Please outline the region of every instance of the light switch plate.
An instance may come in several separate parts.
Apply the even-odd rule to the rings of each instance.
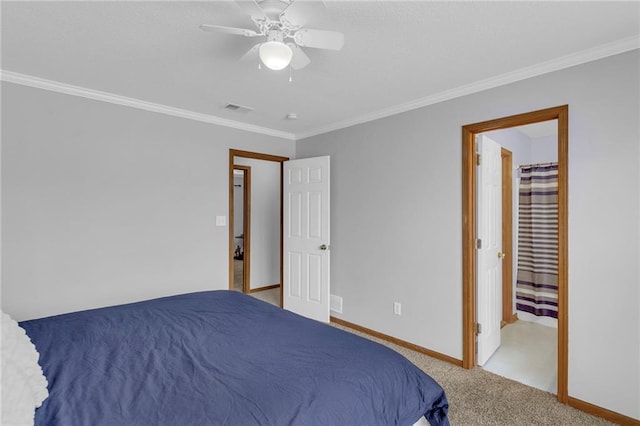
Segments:
[[[399,302],[394,302],[394,314],[400,316],[402,314],[401,311],[401,303]]]
[[[216,216],[216,226],[226,226],[226,216]]]

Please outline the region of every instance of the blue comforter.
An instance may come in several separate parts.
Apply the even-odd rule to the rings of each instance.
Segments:
[[[432,425],[447,425],[447,401],[443,390],[435,381],[397,353],[381,345],[330,326],[313,321],[239,293],[227,291],[213,291],[188,294],[20,322],[41,354],[40,361],[49,383],[50,396],[36,412],[35,425],[181,425],[411,425],[424,415]]]

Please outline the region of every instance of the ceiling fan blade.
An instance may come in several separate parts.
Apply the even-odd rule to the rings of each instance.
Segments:
[[[294,43],[286,43],[292,50],[293,54],[291,62],[291,67],[296,70],[301,69],[307,66],[311,61],[309,57],[306,54],[299,46]]]
[[[293,28],[299,28],[306,24],[308,17],[316,15],[323,12],[324,7],[324,3],[315,1],[294,0],[281,12],[279,17],[281,22],[286,23]]]
[[[240,61],[246,62],[251,61],[258,62],[259,58],[258,54],[261,43],[259,43],[255,45],[244,54],[240,59]]]
[[[304,47],[308,47],[324,49],[339,50],[344,46],[344,34],[334,31],[330,31],[304,28],[294,33],[294,40],[297,45]]]
[[[246,13],[253,18],[258,19],[266,19],[267,16],[261,7],[257,3],[255,0],[235,0],[236,4]]]
[[[247,37],[256,37],[262,35],[255,31],[247,29],[222,26],[212,25],[206,24],[202,24],[199,26],[201,30],[211,32],[218,32],[228,34],[237,35],[241,35]]]

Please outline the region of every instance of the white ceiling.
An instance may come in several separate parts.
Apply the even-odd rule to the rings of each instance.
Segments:
[[[305,48],[312,63],[295,73],[290,84],[288,71],[257,70],[257,64],[237,60],[256,42],[251,38],[202,32],[197,26],[202,23],[253,28],[253,23],[234,1],[195,2],[175,1],[152,2],[104,1],[63,2],[1,2],[3,80],[12,81],[33,77],[107,93],[117,100],[128,98],[168,107],[168,113],[185,110],[198,119],[225,120],[230,124],[295,139],[350,125],[560,68],[639,47],[640,2],[473,2],[325,1],[326,6],[308,20],[307,27],[340,31],[345,34],[345,46],[340,52]],[[236,113],[223,109],[230,102],[255,109],[249,112]],[[288,113],[297,113],[297,120],[287,120]]]

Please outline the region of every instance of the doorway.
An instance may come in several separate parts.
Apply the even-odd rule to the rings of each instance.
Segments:
[[[496,220],[502,225],[502,244],[499,250],[502,255],[502,313],[483,306],[480,297],[477,301],[477,316],[480,323],[484,311],[495,311],[501,321],[494,317],[495,327],[500,338],[498,344],[486,359],[479,358],[478,363],[485,370],[554,394],[557,392],[557,209],[557,119],[487,132],[480,134],[497,144],[501,152],[495,162],[502,162],[502,216]],[[486,328],[483,323],[482,334],[477,335],[478,345],[482,340]],[[482,221],[483,212],[479,211],[477,220]],[[500,284],[496,284],[496,292],[500,291]],[[478,193],[477,198],[485,198]]]
[[[229,289],[233,290],[235,285],[237,254],[242,253],[242,291],[282,306],[282,295],[280,290],[283,276],[282,245],[282,163],[288,160],[287,157],[230,149],[229,156]],[[234,170],[241,170],[244,177],[249,176],[244,182],[243,205],[243,214],[241,219],[235,214],[236,206]],[[238,220],[243,220],[243,234],[236,234],[237,229],[235,225]],[[260,177],[260,170],[267,170],[267,175]],[[237,252],[240,240],[242,242],[241,251]],[[260,184],[256,185],[256,178]]]
[[[476,135],[486,132],[557,119],[558,187],[558,308],[557,357],[558,376],[557,383],[557,397],[560,403],[568,403],[568,391],[567,387],[568,349],[567,339],[568,329],[567,297],[568,291],[567,267],[568,253],[568,218],[567,214],[568,184],[568,106],[566,105],[463,126],[462,147],[463,215],[462,222],[463,250],[463,368],[474,368],[476,364],[476,278],[476,241],[477,237],[476,220],[476,158],[475,141]]]

